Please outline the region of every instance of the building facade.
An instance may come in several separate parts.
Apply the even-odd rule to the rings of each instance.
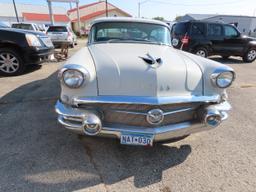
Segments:
[[[95,19],[102,17],[106,17],[107,15],[110,17],[118,16],[119,17],[131,17],[131,15],[122,10],[115,6],[109,3],[107,4],[107,8],[105,1],[99,1],[97,2],[85,5],[79,7],[80,20],[80,24],[81,30],[88,30],[90,27],[90,23]],[[74,31],[78,32],[79,30],[78,26],[77,9],[72,9],[68,11],[68,15],[71,20],[72,27]],[[106,10],[108,10],[107,12],[106,14]]]
[[[16,4],[18,15],[19,21],[21,22],[25,22],[41,24],[49,24],[51,23],[49,14],[49,10],[47,5],[42,5],[22,4]],[[6,22],[10,24],[16,22],[17,22],[14,7],[12,3],[0,3],[0,8],[1,6],[0,13],[0,21]],[[70,20],[68,16],[67,17],[67,12],[65,8],[61,7],[56,7],[56,5],[53,9],[54,17],[56,26],[57,25],[66,25],[70,24]]]

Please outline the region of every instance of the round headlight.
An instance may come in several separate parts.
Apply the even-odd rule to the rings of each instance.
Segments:
[[[220,88],[225,88],[229,87],[232,83],[235,77],[233,72],[229,71],[230,72],[223,72],[219,74],[216,78],[216,85]]]
[[[70,88],[78,88],[82,85],[84,81],[84,77],[83,73],[77,70],[73,69],[67,69],[67,70],[63,72],[63,80],[64,84]]]

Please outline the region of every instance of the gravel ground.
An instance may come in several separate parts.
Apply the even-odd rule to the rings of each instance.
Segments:
[[[134,191],[189,192],[193,191],[202,192],[218,191],[233,192],[255,192],[256,188],[256,106],[256,62],[249,64],[245,64],[238,58],[232,58],[224,63],[233,67],[237,73],[237,80],[229,90],[230,102],[234,106],[229,119],[216,129],[211,131],[196,134],[176,143],[155,146],[151,148],[120,146],[117,140],[98,138],[79,137],[63,129],[57,122],[54,106],[60,90],[56,75],[56,71],[62,63],[47,63],[39,67],[30,67],[26,74],[18,77],[0,77],[0,131],[0,191],[100,191]],[[72,50],[71,54],[86,43],[81,41],[79,46]],[[218,58],[212,58],[223,63],[224,61]]]

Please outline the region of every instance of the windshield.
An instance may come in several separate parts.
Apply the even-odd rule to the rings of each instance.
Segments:
[[[144,23],[112,22],[103,22],[105,23],[100,23],[96,24],[92,27],[91,42],[110,42],[108,43],[115,42],[129,42],[133,41],[146,43],[161,44],[170,45],[170,33],[168,27],[164,26],[164,25]]]

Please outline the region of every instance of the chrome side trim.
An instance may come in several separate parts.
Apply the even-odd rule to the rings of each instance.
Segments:
[[[212,96],[183,96],[163,97],[154,97],[134,96],[98,96],[88,97],[74,98],[73,97],[72,104],[77,106],[80,104],[100,103],[104,103],[119,104],[119,103],[126,104],[140,104],[151,105],[172,104],[184,103],[195,102],[202,102],[206,103],[213,102],[220,102],[220,95],[214,95]]]

